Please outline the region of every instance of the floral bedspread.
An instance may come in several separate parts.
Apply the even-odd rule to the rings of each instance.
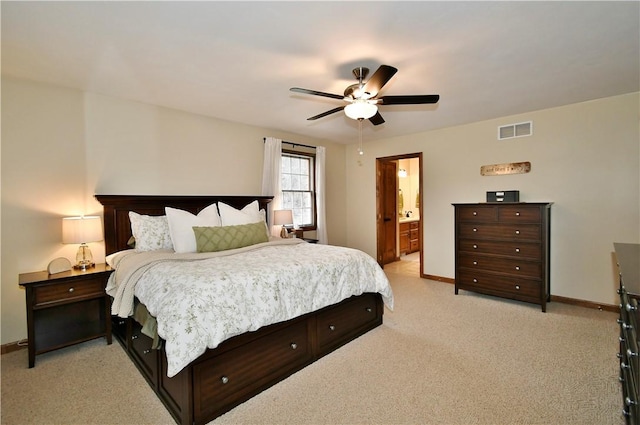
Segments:
[[[228,338],[275,323],[284,321],[336,303],[351,296],[369,292],[380,292],[387,307],[393,309],[393,294],[386,275],[372,257],[362,251],[341,247],[302,243],[276,243],[268,242],[253,247],[211,254],[178,254],[165,252],[145,253],[124,250],[115,260],[109,259],[116,269],[109,282],[107,289],[111,296],[133,292],[157,320],[158,334],[164,339],[168,363],[168,376],[172,377],[209,348],[214,348]],[[114,314],[128,313],[128,297],[119,296]]]

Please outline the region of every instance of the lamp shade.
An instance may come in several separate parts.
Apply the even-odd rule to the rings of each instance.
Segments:
[[[63,238],[62,242],[66,244],[80,244],[99,241],[103,240],[102,224],[99,216],[86,216],[82,217],[67,217],[62,219],[62,234]]]
[[[275,210],[274,213],[274,224],[277,225],[284,225],[293,224],[293,221],[292,210]]]

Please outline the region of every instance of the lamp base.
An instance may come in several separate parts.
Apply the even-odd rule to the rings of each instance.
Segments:
[[[72,267],[77,270],[85,270],[94,267],[95,265],[91,251],[87,245],[83,243],[79,248],[76,257],[76,264]]]
[[[287,230],[283,225],[281,229],[280,236],[282,238],[288,238],[288,232]]]

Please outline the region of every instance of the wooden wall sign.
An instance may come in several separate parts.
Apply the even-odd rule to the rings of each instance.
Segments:
[[[530,162],[518,162],[516,163],[511,163],[499,164],[487,165],[481,166],[480,173],[483,176],[501,175],[516,174],[522,174],[530,172],[531,168]]]

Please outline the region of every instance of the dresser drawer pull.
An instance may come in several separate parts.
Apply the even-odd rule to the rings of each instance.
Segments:
[[[518,267],[517,265],[515,268],[516,271],[519,271],[520,269],[519,265]]]
[[[520,286],[519,285],[515,285],[515,289],[518,290],[520,290]]]
[[[627,355],[630,357],[635,357],[639,356],[639,353],[637,352],[633,352],[629,347],[626,351]]]
[[[473,249],[477,249],[478,246],[475,244],[473,245]]]
[[[139,335],[133,334],[135,335],[132,335],[131,339],[134,340],[138,339]]]
[[[127,322],[126,321],[125,319],[121,319],[118,321],[118,325],[123,325]]]
[[[626,364],[623,362],[620,363],[620,368],[623,369],[630,369],[630,366]]]
[[[519,235],[520,233],[519,229],[518,231],[517,229],[515,232],[516,235]]]
[[[477,232],[477,228],[473,228],[473,230],[472,228],[473,232]]]
[[[373,311],[372,308],[368,307],[366,307],[365,310],[366,312],[371,313]]]
[[[625,399],[625,403],[627,406],[636,405],[637,403],[637,402],[629,397],[626,397]]]
[[[520,251],[519,247],[518,249],[517,247],[515,250],[516,253],[519,253]]]
[[[222,384],[227,384],[229,382],[229,378],[226,376],[222,376],[221,379]]]
[[[290,345],[291,349],[295,350],[295,349],[299,348],[298,347],[296,343],[291,343]]]
[[[473,282],[476,283],[479,281],[475,278],[473,278]]]
[[[479,263],[477,261],[473,261],[473,265],[477,265]]]
[[[624,343],[625,341],[625,339],[623,337],[619,336],[619,341],[620,343]]]
[[[472,214],[474,215],[472,216],[477,216],[477,212],[475,211],[474,210]]]
[[[150,353],[151,351],[151,349],[147,349],[143,351],[143,355],[144,353],[145,355]]]
[[[334,331],[336,329],[335,325],[329,325],[329,329],[330,331]]]
[[[75,291],[74,287],[70,287],[68,290],[69,293],[71,293]]]
[[[626,311],[629,312],[635,311],[638,308],[633,306],[629,303],[628,302],[625,306]]]
[[[520,216],[520,212],[516,212],[515,214],[516,216]]]
[[[632,330],[633,328],[633,326],[626,323],[622,323],[621,327],[626,330]]]

